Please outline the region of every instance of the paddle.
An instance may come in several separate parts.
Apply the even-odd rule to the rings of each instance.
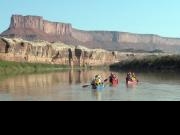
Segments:
[[[92,85],[84,85],[81,87],[85,88],[90,86]]]
[[[91,86],[91,84],[87,85],[84,85],[81,87],[85,88]],[[110,79],[105,79],[104,82],[106,82]]]
[[[103,81],[106,82],[109,80],[109,79],[108,78]]]

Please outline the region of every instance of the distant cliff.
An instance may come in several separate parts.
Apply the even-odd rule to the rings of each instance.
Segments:
[[[38,40],[55,41],[59,41],[63,39],[68,39],[68,37],[70,37],[72,32],[72,28],[71,24],[67,24],[54,22],[43,20],[43,18],[38,16],[28,16],[14,15],[11,17],[11,21],[10,26],[6,31],[2,33],[3,36],[10,37],[19,37],[28,40]]]
[[[16,37],[31,41],[36,40],[43,40],[47,41],[52,42],[60,41],[67,44],[78,45],[82,45],[91,48],[102,48],[108,50],[121,50],[126,49],[143,50],[147,51],[160,50],[167,52],[180,52],[180,39],[172,38],[168,38],[162,37],[155,35],[135,34],[122,32],[104,31],[84,31],[73,28],[71,24],[60,23],[47,21],[42,18],[43,17],[33,16],[29,16],[13,15],[11,19],[10,27],[5,31],[1,34],[1,36],[10,37]]]

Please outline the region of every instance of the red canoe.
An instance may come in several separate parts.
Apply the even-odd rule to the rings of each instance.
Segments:
[[[119,84],[119,80],[117,79],[113,79],[110,81],[111,85],[115,86]]]
[[[127,85],[137,85],[138,83],[138,81],[127,81],[127,83],[126,81]]]
[[[126,79],[126,84],[129,85],[137,85],[139,81],[140,80],[133,80],[135,81],[129,80],[127,77]]]

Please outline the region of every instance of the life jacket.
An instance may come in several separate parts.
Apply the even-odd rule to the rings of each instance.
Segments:
[[[119,81],[116,75],[112,75],[114,76],[110,76],[110,83],[119,83]]]
[[[99,78],[96,78],[92,81],[92,85],[96,85],[97,86],[101,84],[102,84],[102,82],[101,78],[97,77]]]
[[[132,77],[132,81],[136,81],[136,78],[134,77]]]
[[[135,74],[132,74],[132,81],[136,81],[137,80]]]

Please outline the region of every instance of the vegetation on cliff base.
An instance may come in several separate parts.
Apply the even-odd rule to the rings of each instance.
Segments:
[[[118,70],[122,70],[129,71],[127,70],[138,71],[165,71],[180,70],[180,55],[174,55],[172,56],[149,56],[142,59],[136,59],[123,61],[119,63],[111,65],[110,68],[111,69]]]
[[[26,63],[14,62],[4,61],[0,61],[0,74],[9,74],[13,73],[11,74],[18,73],[27,73],[40,72],[51,71],[63,69],[68,68],[68,66],[60,65],[45,64],[35,63]]]

